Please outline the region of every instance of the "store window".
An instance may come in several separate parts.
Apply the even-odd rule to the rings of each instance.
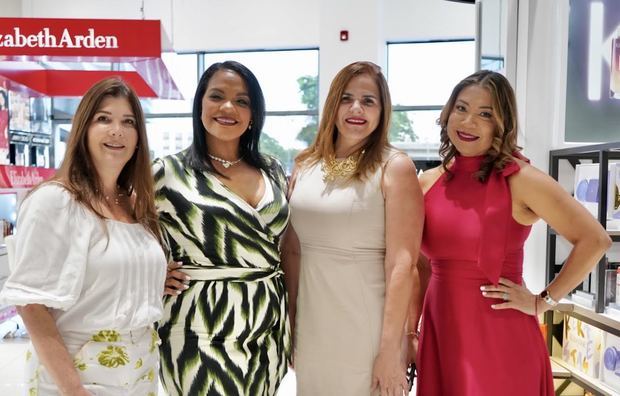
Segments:
[[[147,118],[147,136],[152,159],[158,158],[178,152],[188,147],[192,140],[193,130],[191,112],[183,116],[164,118]]]
[[[388,43],[388,63],[387,76],[393,104],[393,117],[390,138],[391,143],[405,150],[414,158],[438,158],[439,136],[439,128],[436,123],[442,107],[447,100],[453,88],[461,79],[475,71],[475,44],[473,40],[454,40],[452,41],[440,41],[397,43]]]
[[[141,101],[146,114],[158,114],[165,113],[170,114],[191,113],[192,109],[194,95],[197,85],[199,77],[198,63],[199,55],[194,53],[190,54],[162,53],[162,59],[179,90],[183,96],[183,100],[175,100],[149,99]]]
[[[265,153],[276,156],[283,164],[287,172],[291,171],[294,157],[315,138],[318,122],[318,49],[303,49],[301,50],[286,50],[182,54],[166,53],[162,54],[163,60],[184,98],[180,100],[141,99],[147,121],[147,131],[152,159],[174,153],[189,146],[193,136],[192,115],[193,97],[200,77],[204,70],[213,63],[228,60],[235,60],[247,66],[257,77],[265,94],[267,114],[259,148]],[[57,125],[70,122],[80,98],[54,98],[52,111]],[[128,65],[116,65],[122,68]],[[56,158],[59,163],[63,158]]]

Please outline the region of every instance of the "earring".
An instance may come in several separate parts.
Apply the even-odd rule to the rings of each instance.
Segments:
[[[248,130],[251,130],[252,128],[252,121],[249,122]]]

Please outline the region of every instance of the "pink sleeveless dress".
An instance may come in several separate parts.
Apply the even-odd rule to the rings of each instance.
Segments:
[[[530,231],[530,227],[519,224],[512,217],[512,203],[507,178],[520,169],[516,162],[508,163],[501,173],[494,171],[487,182],[481,183],[472,176],[480,167],[483,157],[457,157],[451,171],[454,176],[449,181],[444,173],[425,195],[425,223],[421,250],[431,263],[432,274],[424,303],[418,362],[417,396],[493,396],[554,395],[553,381],[547,349],[535,318],[516,310],[493,310],[490,305],[503,302],[481,296],[480,286],[497,282],[500,276],[522,284],[523,245]]]

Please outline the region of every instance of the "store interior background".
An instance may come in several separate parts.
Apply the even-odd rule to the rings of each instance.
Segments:
[[[340,68],[355,60],[370,60],[387,69],[387,43],[474,39],[476,32],[475,5],[441,0],[322,0],[312,1],[266,0],[255,2],[240,0],[219,1],[215,0],[109,0],[104,2],[91,0],[77,2],[70,0],[3,0],[0,17],[63,18],[159,19],[170,40],[170,46],[162,50],[179,53],[318,48],[319,103],[323,103],[331,80]],[[548,168],[548,150],[565,146],[563,133],[563,115],[566,68],[566,39],[568,24],[568,0],[555,1],[535,0],[502,0],[505,7],[518,10],[518,18],[512,17],[501,22],[506,30],[513,32],[513,41],[506,43],[508,53],[517,53],[513,59],[507,59],[507,68],[514,67],[515,75],[512,79],[518,98],[521,124],[520,141],[532,163],[543,171]],[[524,276],[529,288],[540,291],[544,285],[544,225],[539,224],[533,231],[527,245]],[[416,63],[436,64],[435,70],[465,62],[458,57],[447,56],[443,59],[416,59]],[[338,35],[341,30],[349,30],[349,40],[343,43]],[[441,84],[442,74],[424,76]],[[272,69],[287,68],[286,64],[273,63]]]
[[[319,114],[332,78],[344,66],[356,60],[374,61],[388,71],[388,43],[416,43],[473,40],[476,36],[476,10],[475,5],[443,0],[267,0],[258,1],[236,0],[103,0],[1,0],[0,17],[61,18],[159,19],[168,37],[162,50],[180,53],[215,53],[235,51],[318,49],[318,80]],[[520,125],[520,143],[532,164],[544,171],[548,170],[549,150],[573,146],[564,136],[569,0],[482,0],[491,6],[501,6],[500,17],[485,21],[486,32],[497,39],[500,50],[505,56],[505,69],[517,93]],[[422,65],[435,72],[413,78],[428,80],[440,86],[448,79],[451,86],[474,69],[475,52],[468,57],[445,53],[439,58],[414,59],[411,70],[420,70]],[[524,278],[528,287],[535,292],[541,291],[545,284],[546,227],[540,221],[533,229],[525,248]],[[428,157],[428,146],[405,145],[412,156]],[[275,61],[267,68],[284,71],[289,65]],[[191,107],[181,110],[176,105],[167,114],[190,113]],[[349,31],[349,41],[340,41],[340,30]],[[167,118],[165,122],[174,134],[174,118]],[[455,76],[451,69],[470,70],[464,74]],[[160,145],[150,133],[151,146]],[[413,85],[405,87],[413,92],[420,88]],[[442,103],[426,103],[433,109]],[[183,137],[183,147],[190,141]],[[432,129],[423,134],[434,134]]]

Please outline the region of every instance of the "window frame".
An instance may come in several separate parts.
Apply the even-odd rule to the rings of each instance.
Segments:
[[[438,151],[439,147],[439,142],[435,143],[411,142],[390,142],[399,148],[403,149],[411,156],[417,160],[427,160],[434,161],[439,159]],[[447,43],[466,42],[471,42],[475,45],[475,37],[461,37],[459,38],[449,38],[422,40],[386,41],[386,78],[390,86],[389,66],[390,64],[390,45],[420,44]],[[444,104],[413,105],[400,104],[392,106],[392,112],[431,111],[442,111]],[[433,150],[437,151],[435,155],[429,153]],[[472,65],[472,69],[475,69],[475,65]]]

